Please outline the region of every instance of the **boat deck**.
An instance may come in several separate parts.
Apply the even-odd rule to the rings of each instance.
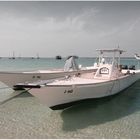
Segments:
[[[75,85],[78,84],[76,85],[81,84],[88,84],[99,83],[108,81],[110,80],[104,79],[90,79],[78,77],[74,77],[70,78],[62,80],[56,80],[52,82],[47,84],[48,85]]]
[[[22,72],[25,73],[52,73],[65,72],[61,69],[57,69],[59,70],[42,70],[32,71]]]

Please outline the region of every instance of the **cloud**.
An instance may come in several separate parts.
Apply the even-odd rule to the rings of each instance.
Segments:
[[[54,56],[58,54],[62,54],[64,56],[77,53],[77,55],[86,56],[91,56],[95,55],[94,50],[98,48],[111,48],[120,44],[121,47],[127,46],[124,48],[130,48],[131,44],[136,48],[139,43],[139,29],[140,31],[139,23],[140,19],[138,13],[140,13],[138,9],[135,15],[135,10],[129,15],[126,16],[125,6],[121,12],[117,11],[114,12],[114,8],[109,9],[109,5],[106,9],[104,5],[102,7],[95,5],[86,6],[84,4],[80,7],[78,3],[70,3],[71,6],[67,5],[64,7],[62,3],[54,6],[53,4],[49,7],[46,8],[45,2],[43,7],[39,2],[39,6],[36,2],[36,6],[31,4],[28,6],[24,3],[23,7],[21,7],[22,4],[15,9],[15,5],[13,3],[13,8],[10,7],[8,11],[3,7],[0,11],[0,47],[2,48],[3,46],[7,49],[2,49],[1,55],[7,55],[7,51],[12,52],[14,50],[27,56],[33,55],[38,52],[43,56]],[[121,14],[123,10],[125,11],[123,14]]]

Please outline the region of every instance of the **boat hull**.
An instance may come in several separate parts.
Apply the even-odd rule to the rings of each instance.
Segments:
[[[26,72],[28,73],[20,72],[0,72],[0,81],[7,85],[7,86],[11,88],[18,89],[13,87],[13,86],[18,83],[31,82],[33,82],[39,80],[45,80],[57,78],[62,77],[68,74],[67,73],[67,72],[62,71],[54,72],[47,72],[43,71],[45,72]]]
[[[69,75],[73,75],[79,73],[83,73],[92,71],[96,71],[98,69],[84,69],[86,70],[71,71],[65,72],[67,71],[59,70],[55,70],[57,71],[51,70],[50,71],[46,70],[29,72],[0,72],[0,81],[7,85],[7,86],[16,90],[16,89],[20,89],[18,88],[14,88],[14,85],[18,84],[17,83],[34,82],[40,80],[47,80],[63,77]]]
[[[99,83],[75,85],[60,85],[54,86],[56,85],[50,85],[36,89],[32,88],[29,92],[34,96],[36,97],[44,103],[46,103],[48,107],[52,108],[53,109],[58,109],[56,108],[62,105],[69,104],[70,104],[74,102],[88,99],[105,97],[108,96],[116,94],[128,87],[132,84],[138,80],[140,75],[137,72],[136,74],[132,74],[124,76],[118,79]]]

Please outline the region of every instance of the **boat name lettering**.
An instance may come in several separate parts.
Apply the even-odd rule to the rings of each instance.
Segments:
[[[73,93],[73,89],[69,90],[65,90],[64,93]]]
[[[33,79],[36,78],[40,79],[42,77],[40,76],[32,76]]]

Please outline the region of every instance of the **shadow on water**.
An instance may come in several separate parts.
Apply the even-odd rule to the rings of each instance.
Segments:
[[[98,99],[94,99],[87,101],[84,102],[72,107],[65,110],[61,112],[61,116],[63,120],[63,130],[68,131],[76,131],[74,130],[85,128],[91,125],[93,125],[102,124],[107,122],[116,120],[123,117],[127,116],[139,110],[140,110],[140,81],[138,81],[130,87],[116,95],[108,97]]]

